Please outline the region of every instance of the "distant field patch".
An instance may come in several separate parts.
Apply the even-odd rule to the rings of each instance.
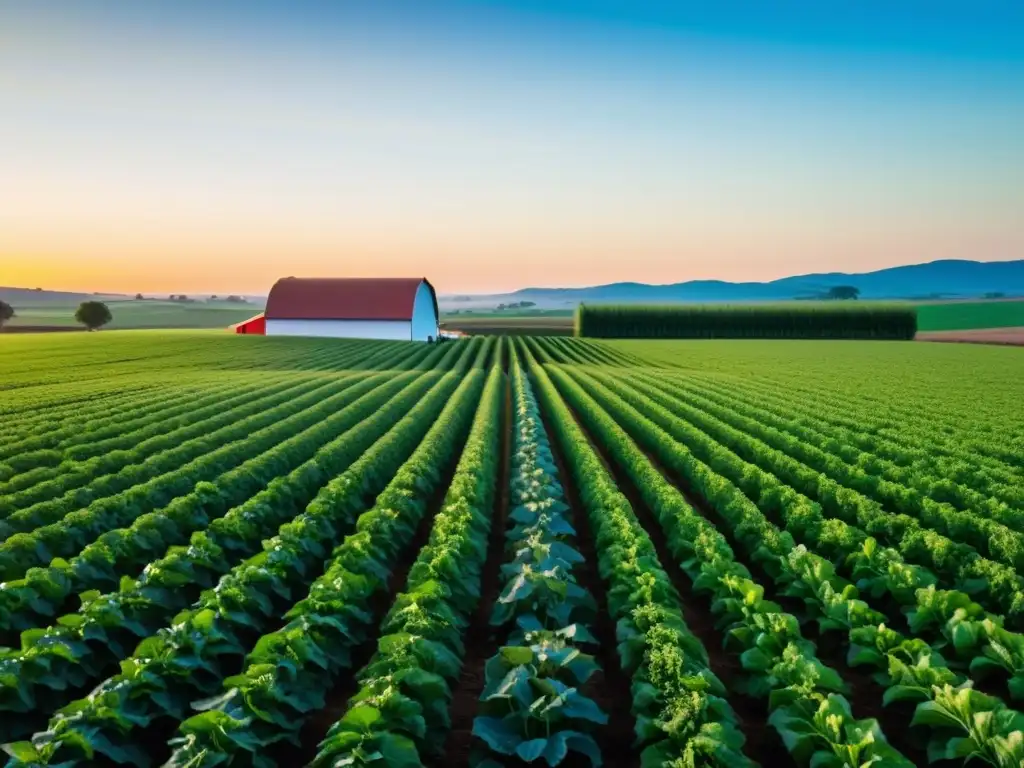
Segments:
[[[752,338],[912,339],[916,329],[915,309],[909,305],[847,301],[843,302],[794,302],[739,305],[691,304],[652,305],[625,304],[619,305],[581,305],[577,310],[575,328],[577,336],[596,338],[673,338],[677,339]]]
[[[473,335],[501,334],[514,335],[572,335],[574,321],[572,315],[562,312],[558,314],[516,315],[511,316],[500,313],[442,317],[440,323],[443,330],[456,330]]]
[[[1024,326],[1024,300],[1006,301],[952,302],[932,304],[923,304],[918,306],[918,330],[922,332],[1014,327]]]
[[[113,329],[155,328],[223,328],[252,316],[260,308],[251,304],[241,305],[224,302],[202,302],[188,303],[153,300],[138,301],[129,299],[106,301],[114,319],[106,328]],[[29,326],[80,327],[73,317],[79,304],[51,301],[14,305],[16,315],[8,324],[13,328]]]

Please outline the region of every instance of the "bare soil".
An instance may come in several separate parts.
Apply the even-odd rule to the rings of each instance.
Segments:
[[[915,340],[922,341],[987,344],[1024,346],[1024,327],[1010,327],[1002,328],[920,332],[916,334]]]

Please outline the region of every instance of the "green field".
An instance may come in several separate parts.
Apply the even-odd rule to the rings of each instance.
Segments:
[[[1024,327],[1024,300],[1013,301],[950,302],[933,304],[922,304],[918,306],[918,331],[938,331],[979,329],[1009,327]]]
[[[428,766],[567,765],[816,768],[1024,764],[1024,638],[1024,354],[1013,348],[876,341],[606,341],[549,337],[480,337],[440,344],[231,335],[215,330],[0,335],[0,735],[12,768],[109,766]]]
[[[223,328],[246,319],[261,311],[261,307],[254,305],[242,305],[225,302],[205,302],[186,303],[146,299],[142,301],[126,300],[109,300],[105,301],[113,316],[113,321],[105,328],[114,329],[155,328]],[[79,303],[68,303],[53,301],[41,301],[37,303],[21,302],[14,304],[16,316],[7,324],[14,327],[26,326],[81,327],[73,318]]]

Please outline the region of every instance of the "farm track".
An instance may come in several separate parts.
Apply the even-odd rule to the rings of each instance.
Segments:
[[[554,721],[550,750],[562,733],[579,732],[558,765],[585,766],[588,749],[622,768],[691,758],[714,768],[803,765],[852,747],[864,727],[878,729],[854,761],[892,768],[920,765],[985,717],[992,730],[976,737],[981,763],[1024,765],[1024,609],[1024,421],[1010,404],[1024,367],[1003,350],[967,345],[842,344],[826,364],[823,342],[633,343],[556,337],[476,338],[439,345],[174,334],[103,333],[3,336],[15,355],[0,411],[0,638],[0,673],[0,741],[35,738],[9,747],[9,768],[162,764],[247,764],[257,753],[280,765],[328,766],[363,751],[383,750],[389,765],[461,766],[477,751],[526,767],[493,739],[495,707],[480,699],[498,661],[536,680],[571,680],[555,668],[534,668],[521,655],[577,646],[600,668],[578,682],[582,720]],[[594,598],[574,615],[578,640],[527,639],[508,616],[551,616],[511,579],[541,556],[561,564],[550,575]],[[841,729],[797,746],[784,729],[810,725],[817,707],[826,707]],[[210,716],[231,725],[213,740],[203,733]],[[195,715],[191,703],[222,696],[209,715]],[[943,697],[960,686],[973,698],[955,708]],[[920,720],[922,706],[946,713],[941,725]],[[541,555],[553,543],[577,555]]]

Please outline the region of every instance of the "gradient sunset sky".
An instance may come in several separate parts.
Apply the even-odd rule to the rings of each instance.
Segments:
[[[858,271],[943,258],[1024,259],[1024,2],[928,0],[704,0],[697,2],[526,0],[519,2],[262,2],[258,0],[149,2],[13,0],[0,5],[0,285],[98,291],[264,293],[279,276],[427,275],[441,292],[494,292],[528,286],[580,286],[623,280],[664,283],[700,278],[762,280],[811,271]]]

